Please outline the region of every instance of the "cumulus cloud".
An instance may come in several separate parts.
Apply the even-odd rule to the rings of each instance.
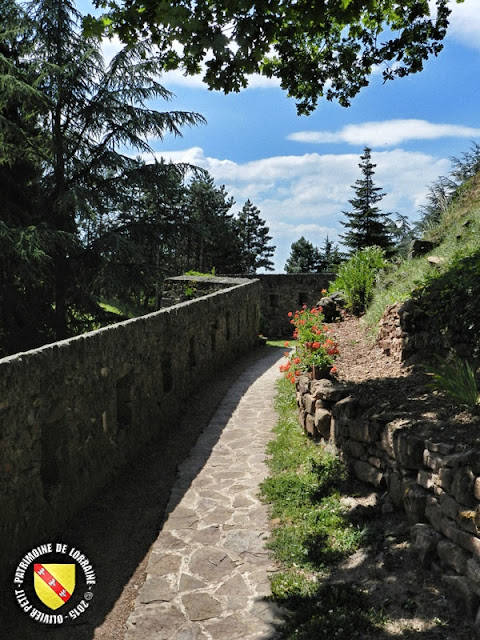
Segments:
[[[418,119],[397,119],[384,121],[368,122],[359,124],[347,125],[337,132],[327,131],[306,131],[296,132],[288,135],[287,139],[299,142],[318,144],[331,143],[346,143],[352,145],[366,145],[372,148],[385,145],[397,145],[410,140],[429,140],[447,137],[475,138],[480,136],[480,129],[461,125],[449,124],[437,124]]]
[[[171,152],[164,151],[156,155],[175,162],[187,162],[205,168],[214,177],[216,184],[224,184],[228,192],[236,201],[233,211],[239,211],[246,200],[250,199],[259,209],[268,226],[276,246],[275,267],[277,271],[282,271],[292,243],[303,235],[316,246],[322,246],[326,235],[336,242],[344,230],[340,222],[345,217],[342,212],[352,210],[348,200],[354,196],[352,186],[360,176],[358,154],[310,154],[267,157],[244,163],[207,156],[201,147],[192,147],[184,150]],[[446,159],[437,159],[427,154],[396,149],[388,151],[374,152],[371,157],[376,165],[374,181],[387,194],[379,205],[383,212],[399,212],[413,219],[417,219],[419,207],[424,203],[428,186],[440,176],[448,173],[449,163]]]
[[[480,30],[480,13],[478,3],[473,0],[466,0],[464,3],[458,4],[452,0],[448,3],[452,11],[450,18],[450,24],[448,32],[448,37],[453,39],[473,49],[480,50],[480,40],[479,36]]]

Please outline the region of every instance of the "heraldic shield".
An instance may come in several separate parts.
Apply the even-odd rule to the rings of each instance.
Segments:
[[[34,589],[39,599],[48,607],[54,611],[64,605],[70,598],[73,593],[75,586],[75,577],[76,564],[34,564]]]

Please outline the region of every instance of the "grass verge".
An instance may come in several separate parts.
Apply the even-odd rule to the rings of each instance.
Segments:
[[[276,438],[270,443],[268,451],[271,474],[261,485],[261,499],[271,504],[271,514],[275,524],[268,546],[284,569],[273,577],[272,584],[273,599],[288,611],[283,632],[284,639],[339,638],[357,638],[374,628],[375,616],[368,607],[365,593],[353,584],[327,585],[324,580],[335,563],[357,550],[363,538],[363,532],[348,520],[347,513],[340,500],[342,487],[345,482],[344,468],[337,458],[312,442],[299,430],[294,391],[287,379],[281,379],[278,384],[276,407],[279,417],[275,430]]]

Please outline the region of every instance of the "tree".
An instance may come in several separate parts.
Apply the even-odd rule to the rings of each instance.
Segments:
[[[366,146],[359,165],[363,177],[357,180],[352,186],[357,196],[349,200],[354,210],[349,212],[343,212],[347,217],[347,222],[340,223],[349,230],[341,237],[344,244],[353,251],[351,252],[371,246],[377,246],[383,249],[388,253],[392,250],[392,241],[386,214],[382,214],[376,204],[385,196],[380,187],[376,187],[373,180],[375,164],[371,162],[371,149]]]
[[[325,239],[323,247],[319,250],[320,256],[320,261],[319,266],[321,271],[329,272],[336,272],[339,266],[345,258],[338,248],[338,245],[334,245],[327,235]]]
[[[274,255],[275,247],[268,244],[273,238],[268,235],[269,229],[265,224],[264,220],[260,218],[260,212],[258,208],[252,204],[250,200],[247,200],[238,216],[234,221],[234,225],[237,233],[241,248],[241,259],[238,268],[238,273],[256,273],[258,268],[263,268],[270,271],[273,270],[273,262],[269,259]]]
[[[286,273],[294,274],[297,273],[318,273],[322,271],[322,257],[318,249],[312,243],[301,236],[296,242],[292,243],[290,255],[285,265],[285,269]]]
[[[231,273],[231,267],[237,263],[240,249],[238,240],[233,225],[233,214],[229,213],[234,203],[233,198],[228,197],[224,186],[217,187],[212,177],[206,171],[204,176],[195,177],[191,182],[187,190],[185,214],[187,218],[187,245],[186,250],[188,269],[204,272],[210,272],[213,267],[217,273]]]
[[[49,277],[49,253],[58,237],[47,228],[41,214],[41,196],[40,181],[42,174],[41,156],[32,152],[31,144],[25,144],[26,140],[35,141],[40,149],[45,141],[38,115],[38,96],[34,88],[35,74],[27,60],[32,51],[34,31],[30,22],[14,0],[0,0],[0,14],[2,18],[0,29],[0,136],[0,273],[0,355],[41,344],[49,333],[52,317],[52,309],[47,292],[50,286]]]
[[[120,221],[119,213],[132,199],[132,184],[139,184],[146,167],[119,149],[127,148],[145,152],[152,151],[147,138],[163,138],[167,132],[180,136],[182,126],[203,123],[204,119],[199,114],[179,111],[161,112],[151,109],[147,103],[154,98],[170,99],[171,94],[156,81],[163,63],[147,43],[139,41],[135,46],[123,48],[106,67],[97,37],[83,35],[80,29],[81,16],[71,0],[38,0],[27,4],[28,14],[22,14],[22,19],[27,21],[32,35],[17,61],[4,65],[2,82],[29,96],[31,114],[27,122],[14,122],[14,117],[7,113],[8,124],[22,140],[22,146],[42,169],[38,185],[41,198],[34,218],[28,219],[25,224],[43,225],[52,240],[48,249],[49,269],[45,302],[55,315],[54,326],[56,339],[76,332],[75,325],[81,318],[90,319],[99,309],[92,295],[92,282],[101,261],[122,250],[127,257],[134,249]],[[41,135],[32,131],[32,120],[40,127]],[[89,234],[84,233],[93,219]]]
[[[268,2],[254,2],[242,0],[182,0],[170,3],[153,0],[96,0],[97,7],[108,8],[108,13],[100,19],[89,18],[85,25],[90,31],[118,33],[123,41],[131,43],[149,34],[161,50],[165,69],[182,68],[187,74],[197,74],[204,70],[203,78],[211,90],[238,91],[248,84],[248,74],[258,73],[279,79],[283,89],[296,99],[299,114],[314,111],[319,97],[325,96],[328,100],[337,99],[345,107],[367,82],[374,66],[383,65],[383,78],[387,80],[421,71],[425,60],[441,51],[448,24],[448,0],[435,0],[435,11],[430,12],[430,3],[423,0],[372,0],[368,2],[347,0],[272,0]]]
[[[388,227],[395,246],[395,255],[403,258],[407,257],[412,242],[414,238],[414,230],[409,221],[408,217],[397,212],[394,220],[391,216],[387,222]]]
[[[184,242],[186,227],[184,214],[186,191],[183,167],[162,161],[147,164],[139,157],[136,162],[137,169],[133,168],[115,183],[123,194],[120,202],[106,201],[105,215],[87,219],[83,231],[85,243],[99,258],[89,263],[95,265],[91,280],[95,298],[131,303],[137,308],[158,308],[159,288],[164,276],[180,273],[186,268]]]

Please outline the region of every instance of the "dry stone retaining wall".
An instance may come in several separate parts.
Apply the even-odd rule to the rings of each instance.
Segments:
[[[451,326],[446,326],[440,329],[433,323],[427,312],[420,307],[413,299],[387,306],[379,323],[377,337],[377,344],[386,354],[390,355],[398,361],[406,361],[416,354],[430,357],[434,353],[446,352],[452,349],[461,357],[467,357],[471,355],[473,347],[470,337],[461,334],[458,330],[453,330]]]
[[[0,566],[11,565],[33,546],[42,542],[91,499],[113,474],[130,460],[147,441],[168,429],[175,429],[176,420],[191,391],[199,388],[206,377],[214,374],[220,365],[253,347],[258,340],[261,289],[259,281],[251,281],[152,314],[107,327],[103,329],[0,360]]]
[[[454,445],[421,438],[413,433],[413,424],[407,415],[395,415],[386,411],[376,410],[354,397],[351,387],[326,380],[313,381],[302,375],[297,384],[297,397],[300,425],[313,437],[334,446],[351,472],[360,479],[387,493],[392,504],[404,510],[411,526],[413,542],[424,566],[436,568],[450,593],[459,596],[468,613],[480,615],[480,453],[472,450],[457,452]]]

